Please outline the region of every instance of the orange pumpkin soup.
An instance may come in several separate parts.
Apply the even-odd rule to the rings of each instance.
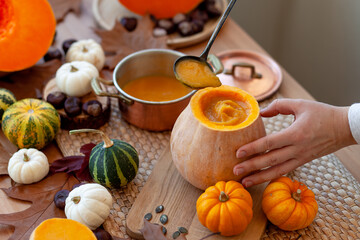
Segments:
[[[193,90],[189,88],[180,83],[179,81],[174,78],[165,76],[157,75],[152,76],[147,76],[135,79],[124,85],[122,88],[126,93],[136,98],[148,101],[153,101],[157,102],[168,101],[174,100],[182,97],[186,95]]]
[[[219,79],[206,63],[196,61],[192,60],[184,60],[179,62],[176,66],[177,79],[184,84],[192,88],[197,89],[207,87],[217,87],[221,85],[221,83]]]
[[[257,118],[258,114],[258,104],[254,97],[250,95],[246,92],[238,88],[224,85],[214,88],[210,87],[200,90],[192,97],[191,106],[195,116],[198,120],[210,128],[219,129],[238,129],[248,125],[250,123]]]

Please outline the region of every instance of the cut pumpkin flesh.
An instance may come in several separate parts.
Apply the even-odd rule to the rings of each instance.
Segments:
[[[0,0],[0,71],[7,72],[22,70],[32,66],[45,55],[53,40],[56,27],[56,21],[50,4],[45,0]]]

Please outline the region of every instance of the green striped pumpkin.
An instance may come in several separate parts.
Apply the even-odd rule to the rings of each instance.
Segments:
[[[112,139],[112,145],[106,145],[106,142],[102,142],[94,147],[91,152],[89,162],[89,167],[90,173],[94,181],[107,187],[118,188],[126,185],[135,178],[138,170],[139,164],[138,154],[134,147],[127,143],[123,141],[115,139]]]
[[[13,93],[9,90],[4,88],[0,88],[0,119],[2,118],[3,114],[7,108],[11,105],[16,102],[16,99]]]
[[[9,107],[4,113],[2,119],[2,129],[6,137],[19,148],[32,148],[41,149],[53,140],[60,127],[60,118],[56,109],[50,104],[44,101],[36,99],[28,98],[16,102]]]

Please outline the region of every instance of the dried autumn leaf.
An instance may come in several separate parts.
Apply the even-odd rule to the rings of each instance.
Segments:
[[[11,226],[15,228],[13,235],[8,240],[23,239],[29,239],[31,233],[35,227],[45,220],[54,217],[65,218],[64,211],[56,207],[53,201],[55,193],[64,188],[65,189],[71,190],[73,185],[79,183],[77,179],[70,175],[65,173],[60,173],[51,175],[37,183],[29,185],[20,185],[8,188],[9,189],[1,189],[11,198],[31,202],[32,204],[30,207],[23,211],[7,214],[0,214],[0,224]]]
[[[77,14],[80,12],[81,0],[49,0],[50,5],[51,5],[57,22],[59,22],[63,20],[68,12],[73,11]]]
[[[140,229],[140,231],[142,234],[145,240],[168,240],[167,236],[166,238],[162,230],[163,227],[160,225],[155,223],[151,223],[148,221],[144,219],[144,225],[142,229]],[[186,240],[185,234],[180,234],[178,238],[175,239],[179,240]]]
[[[47,81],[51,79],[55,75],[57,70],[63,63],[59,60],[55,59],[44,63],[36,65],[30,68],[20,71],[11,73],[1,78],[0,79],[1,88],[5,88],[13,92],[18,100],[25,98],[37,98],[37,94],[36,89],[43,89]]]
[[[151,223],[148,221],[144,219],[144,225],[142,229],[140,229],[140,231],[142,234],[145,240],[167,240],[162,230],[162,226],[158,224]]]
[[[122,25],[119,21],[116,22],[114,28],[110,31],[95,29],[95,33],[100,36],[101,40],[101,45],[106,53],[107,53],[106,62],[105,64],[108,68],[113,69],[121,59],[130,54],[137,51],[145,49],[154,48],[168,48],[167,43],[167,36],[157,37],[153,37],[153,32],[154,24],[149,15],[146,15],[140,19],[135,30],[129,33]]]
[[[5,136],[1,130],[0,133],[0,153],[1,151],[0,158],[0,175],[8,174],[7,170],[8,162],[12,155],[14,153],[17,151],[17,147],[8,140]]]
[[[96,146],[95,144],[91,143],[83,145],[80,149],[80,152],[84,154],[83,156],[69,156],[56,160],[51,164],[50,168],[50,172],[55,173],[63,172],[70,173],[74,173],[79,181],[90,181],[92,180],[91,176],[89,172],[89,161],[90,155],[92,148]]]

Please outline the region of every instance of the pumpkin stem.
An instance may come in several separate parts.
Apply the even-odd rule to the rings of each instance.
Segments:
[[[80,202],[81,198],[80,196],[76,196],[72,198],[71,201],[72,201],[76,204],[78,204]]]
[[[86,46],[83,46],[82,52],[86,52],[84,53],[88,52],[88,48],[87,50]]]
[[[223,191],[221,191],[219,198],[219,199],[221,202],[225,202],[229,200],[229,196]]]
[[[23,161],[26,162],[28,162],[30,160],[29,156],[25,153],[24,152],[24,157]]]
[[[77,68],[72,65],[71,66],[70,72],[77,72],[78,70],[78,68]]]
[[[299,189],[297,189],[297,191],[292,193],[292,198],[299,202],[301,201],[301,190]]]
[[[86,132],[102,134],[101,135],[104,142],[104,148],[108,148],[112,146],[113,146],[114,143],[113,142],[105,133],[99,130],[93,129],[80,129],[78,130],[73,130],[69,131],[69,133],[70,135],[78,133],[82,133]]]

